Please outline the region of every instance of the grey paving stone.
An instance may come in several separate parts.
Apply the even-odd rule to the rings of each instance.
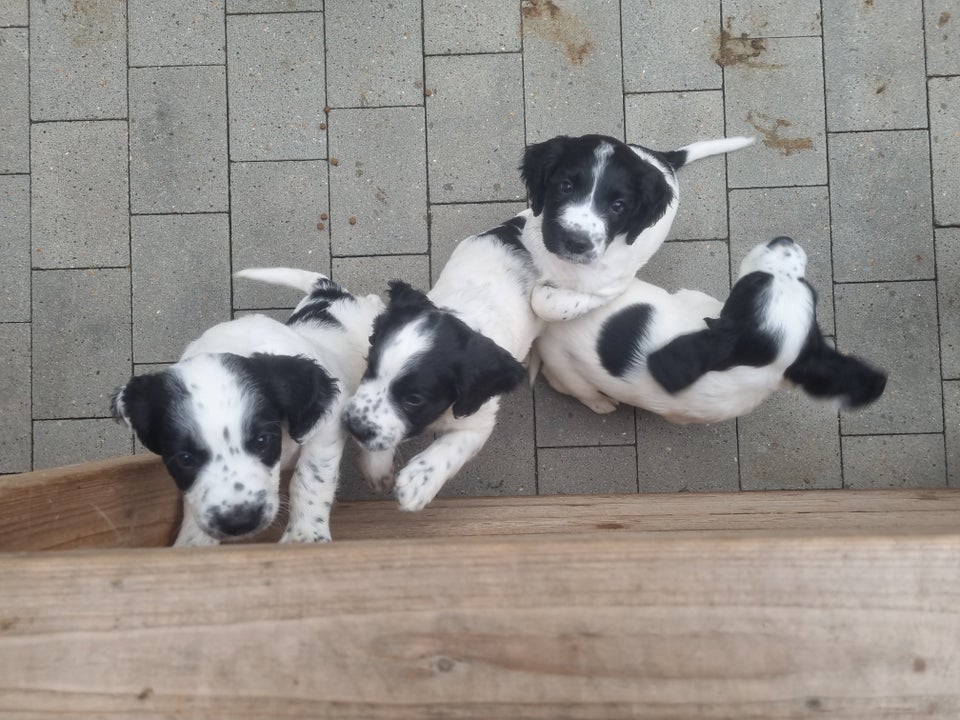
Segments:
[[[280,266],[295,267],[330,274],[329,221],[320,218],[328,212],[327,163],[322,161],[298,162],[269,162],[233,163],[231,167],[231,241],[232,267],[234,271],[249,267]],[[234,279],[233,304],[235,308],[263,308],[292,306],[298,301],[294,291],[247,280]]]
[[[716,61],[720,46],[720,2],[716,0],[677,0],[667,3],[622,3],[623,79],[625,92],[643,92],[721,88],[723,80],[721,67]],[[670,42],[664,42],[666,33],[673,36]]]
[[[633,493],[637,492],[636,448],[632,446],[614,446],[610,447],[548,448],[538,450],[538,495]]]
[[[834,334],[833,273],[831,245],[829,192],[826,186],[788,188],[767,188],[731,191],[729,197],[731,262],[731,275],[736,279],[742,259],[756,244],[767,241],[779,235],[787,235],[794,238],[804,249],[808,257],[806,278],[818,293],[817,313],[819,325],[825,334]]]
[[[960,33],[958,29],[960,22],[960,0],[924,0],[924,7],[927,73],[931,75],[953,75],[960,74]]]
[[[940,322],[940,345],[942,372],[943,378],[960,379],[960,228],[941,228],[936,230],[938,306]]]
[[[513,8],[507,7],[499,0],[424,0],[423,5],[424,52],[429,55],[521,51],[520,30],[520,12]]]
[[[524,199],[525,193],[517,169],[524,149],[522,77],[521,56],[514,54],[430,57],[425,59],[427,86],[431,92],[426,108],[427,127],[429,136],[428,170],[431,202],[471,202]]]
[[[33,418],[38,419],[104,417],[109,414],[109,398],[117,383],[128,376],[130,368],[130,270],[123,269],[34,271],[32,281],[33,315]]]
[[[221,64],[225,61],[224,12],[224,0],[208,0],[200,4],[194,0],[166,0],[162,4],[148,0],[129,0],[128,5],[128,38],[129,62],[131,66],[143,66]]]
[[[52,268],[111,266],[127,266],[129,262],[129,217],[127,126],[125,121],[35,123],[32,132],[31,157],[33,169],[31,215],[34,268]]]
[[[171,362],[178,359],[187,344],[212,325],[230,319],[229,229],[227,214],[199,214],[195,215],[157,215],[131,218],[133,322],[133,356],[137,363]]]
[[[806,489],[840,489],[842,485],[840,446],[838,434],[839,424],[836,412],[828,404],[815,402],[794,389],[783,389],[767,400],[752,413],[739,419],[738,426],[740,457],[741,487],[745,490]]]
[[[334,108],[409,105],[423,105],[422,20],[420,0],[396,0],[386,3],[369,0],[327,0],[324,9],[328,26],[336,29],[327,36],[327,55],[337,61],[328,66],[327,88],[329,105]]]
[[[130,188],[132,213],[202,212],[228,210],[226,81],[224,67],[208,66],[204,67],[135,68],[129,70],[130,100]]]
[[[818,37],[757,39],[748,41],[731,40],[732,58],[725,66],[725,88],[727,135],[756,135],[758,145],[726,156],[730,187],[756,187],[827,184],[827,147],[824,125],[824,107],[821,41]]]
[[[28,22],[28,0],[5,0],[0,6],[0,27],[27,26]]]
[[[728,251],[726,243],[719,241],[670,241],[663,245],[639,274],[640,279],[661,287],[671,292],[686,288],[701,291],[724,302],[730,288],[730,277]]]
[[[637,453],[639,487],[641,492],[706,492],[737,491],[739,487],[736,421],[729,421],[708,425],[678,425],[670,423],[659,416],[638,409],[636,413]]]
[[[326,154],[325,114],[324,39],[323,15],[319,13],[231,16],[227,18],[227,35],[229,47],[228,73],[230,124],[230,156],[232,160],[275,160],[324,158]]]
[[[30,177],[25,175],[0,175],[0,257],[4,258],[0,266],[0,322],[28,322],[31,316],[30,307]]]
[[[661,150],[671,150],[697,140],[724,137],[724,119],[723,96],[719,91],[681,93],[657,93],[625,96],[626,141]],[[680,191],[680,206],[671,230],[671,237],[683,239],[727,238],[726,165],[722,155],[701,160],[683,169],[679,175]],[[742,152],[752,153],[752,147]]]
[[[960,77],[945,78],[931,78],[929,82],[930,102],[930,128],[934,197],[934,216],[937,224],[960,224],[960,194],[957,190],[960,183],[960,107]]]
[[[314,11],[323,11],[323,0],[227,0],[227,13],[262,13],[285,12]]]
[[[428,249],[426,156],[423,110],[419,108],[378,108],[362,110],[336,110],[330,112],[330,228],[334,255],[338,256],[398,253],[424,253]]]
[[[31,117],[35,120],[52,120],[122,118],[127,116],[126,37],[126,4],[115,0],[30,0],[30,89]]]
[[[425,292],[430,287],[429,258],[425,255],[386,255],[381,256],[333,258],[332,278],[355,294],[376,294],[387,300],[388,281],[398,278]]]
[[[941,487],[946,485],[946,471],[944,461],[944,438],[942,434],[923,435],[889,435],[850,437],[842,437],[844,474],[844,487],[854,489],[917,487]]]
[[[861,411],[841,413],[841,434],[921,433],[942,431],[942,410],[935,284],[931,282],[893,282],[868,284],[840,284],[835,287],[837,346],[840,351],[857,355],[884,369],[889,374],[884,396]]]
[[[534,396],[536,415],[536,444],[541,447],[634,445],[635,441],[634,408],[624,405],[611,414],[598,415],[572,397],[558,393],[550,387],[544,378],[540,377],[536,382]]]
[[[819,0],[799,0],[789,3],[783,3],[776,0],[723,0],[723,11],[724,27],[731,37],[738,38],[744,36],[754,38],[819,35],[821,31],[821,10]]]
[[[536,493],[536,445],[534,441],[534,414],[532,394],[528,386],[522,386],[513,392],[501,398],[501,407],[494,431],[484,448],[453,478],[444,486],[440,494],[444,497],[506,495],[531,495]]]
[[[945,418],[945,438],[946,448],[947,484],[952,487],[960,487],[960,381],[944,381],[943,386]]]
[[[920,0],[892,4],[868,2],[828,2],[823,4],[823,30],[824,74],[827,103],[827,127],[834,131],[919,128],[927,125],[924,85],[925,74],[922,9]]]
[[[430,228],[431,282],[435,282],[457,244],[466,237],[484,232],[495,227],[525,209],[527,204],[520,202],[495,203],[432,205],[430,211],[431,219]]]
[[[620,27],[617,0],[565,0],[560,6],[551,2],[529,2],[523,6],[522,30],[524,39],[523,83],[527,142],[538,142],[560,134],[574,135],[600,133],[619,138],[624,137],[623,102],[623,71],[621,65],[621,44],[610,39],[619,37]],[[510,87],[501,77],[498,91]]]
[[[33,425],[34,468],[35,470],[129,455],[132,453],[132,443],[129,431],[109,417],[108,419],[98,419],[38,420]]]
[[[0,106],[0,173],[26,173],[30,172],[29,159],[29,140],[30,126],[29,103],[28,37],[27,30],[19,28],[0,29],[0,94],[4,99]]]
[[[837,281],[900,280],[933,278],[935,268],[932,235],[927,132],[923,131],[830,134],[831,201],[833,240],[834,277]]]
[[[0,473],[10,473],[25,472],[31,470],[31,326],[27,323],[0,323]]]

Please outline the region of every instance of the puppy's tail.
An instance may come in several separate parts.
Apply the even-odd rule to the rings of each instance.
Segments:
[[[305,294],[310,294],[315,289],[318,282],[329,280],[326,276],[321,273],[294,268],[278,267],[270,268],[249,268],[241,270],[235,273],[235,277],[251,279],[275,285],[288,287],[299,290]]]
[[[698,141],[675,150],[661,154],[676,171],[694,161],[711,156],[735,151],[751,145],[755,143],[755,137],[735,136],[724,138]]]

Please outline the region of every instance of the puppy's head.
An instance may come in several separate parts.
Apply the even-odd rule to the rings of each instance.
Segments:
[[[767,242],[759,244],[750,250],[743,259],[740,266],[739,277],[742,278],[752,272],[759,272],[768,273],[773,276],[788,280],[798,280],[804,278],[807,262],[807,256],[803,248],[791,238],[786,236],[779,236]]]
[[[542,228],[544,243],[549,251],[571,262],[587,265],[597,259],[616,238],[623,237],[627,244],[632,244],[643,231],[663,218],[676,194],[664,174],[670,170],[641,157],[630,147],[615,138],[597,135],[587,135],[580,137],[561,136],[527,147],[520,169],[529,194],[534,215],[543,215]]]
[[[324,370],[308,358],[257,354],[247,358],[231,354],[204,354],[179,362],[162,372],[134,377],[115,392],[110,405],[114,418],[129,425],[148,449],[160,455],[185,499],[185,510],[192,513],[200,528],[212,537],[222,539],[255,534],[269,525],[277,514],[281,448],[284,429],[296,442],[302,442],[333,405],[338,393],[337,384]]]
[[[356,440],[370,451],[390,450],[407,438],[417,435],[450,409],[456,418],[471,415],[492,397],[512,390],[521,383],[525,375],[522,365],[507,352],[483,335],[473,330],[450,312],[436,307],[424,294],[399,281],[390,283],[390,301],[386,311],[377,318],[374,324],[366,372],[345,413],[346,426]]]

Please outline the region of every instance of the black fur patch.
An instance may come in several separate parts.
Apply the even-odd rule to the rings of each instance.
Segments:
[[[830,346],[824,339],[818,326],[815,322],[796,361],[787,368],[784,375],[790,381],[802,387],[805,392],[815,397],[838,399],[844,408],[857,408],[872,402],[881,396],[885,388],[887,377],[884,372],[855,357],[843,355]]]
[[[324,278],[317,281],[309,297],[302,306],[287,319],[286,326],[308,322],[340,328],[342,324],[328,310],[333,303],[343,300],[355,300],[354,296],[333,281]]]
[[[598,335],[596,349],[602,365],[612,376],[621,378],[642,362],[646,353],[645,347],[648,331],[653,315],[653,308],[647,304],[638,304],[624,308],[608,318],[604,323]]]
[[[478,237],[492,236],[502,244],[521,257],[528,263],[532,263],[532,258],[529,251],[521,241],[523,229],[526,223],[526,218],[517,216],[505,222],[499,226]]]

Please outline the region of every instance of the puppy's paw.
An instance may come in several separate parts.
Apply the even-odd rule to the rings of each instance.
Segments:
[[[358,459],[358,466],[362,475],[372,490],[378,493],[385,493],[393,489],[395,482],[394,450],[376,451],[369,451],[361,449]]]
[[[320,543],[331,542],[331,537],[328,523],[324,522],[323,524],[312,524],[302,523],[295,525],[288,525],[280,539],[279,543]]]
[[[597,414],[608,414],[613,412],[618,408],[619,403],[613,400],[603,396],[596,396],[598,397],[586,399],[578,398],[585,405]]]
[[[415,458],[397,474],[395,492],[401,510],[410,511],[420,511],[436,496],[446,479],[429,461]]]

